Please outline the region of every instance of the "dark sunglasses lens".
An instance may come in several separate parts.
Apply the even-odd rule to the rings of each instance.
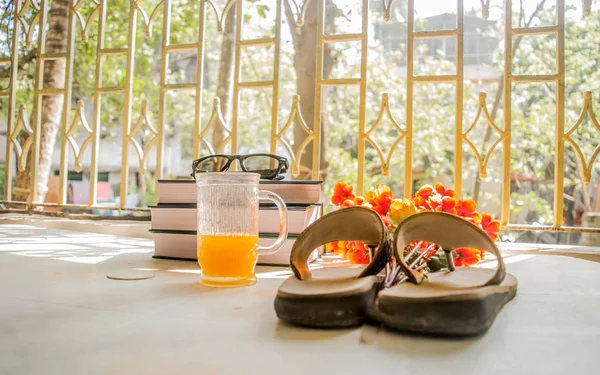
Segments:
[[[209,172],[220,172],[227,163],[228,162],[228,158],[220,156],[215,156],[200,161],[195,168],[194,173]]]
[[[279,160],[268,156],[255,155],[257,156],[250,156],[244,159],[243,165],[245,169],[249,172],[259,173],[264,178],[272,178],[276,176],[278,171],[279,165]]]

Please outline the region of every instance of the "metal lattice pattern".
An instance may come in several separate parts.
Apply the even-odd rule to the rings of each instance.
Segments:
[[[589,183],[591,178],[591,172],[593,164],[600,152],[600,145],[597,146],[593,152],[589,160],[586,162],[584,155],[576,141],[571,138],[571,135],[580,127],[587,116],[595,129],[600,134],[600,124],[596,118],[592,106],[592,94],[589,90],[584,93],[584,102],[582,110],[579,117],[576,122],[564,135],[564,141],[568,142],[574,149],[581,166],[583,167],[583,180],[585,183]]]
[[[367,76],[367,58],[371,0],[361,0],[361,32],[330,35],[325,32],[325,2],[318,0],[276,0],[274,36],[265,38],[243,39],[243,0],[229,0],[220,8],[214,0],[200,0],[198,37],[194,43],[171,44],[171,16],[172,0],[162,0],[152,9],[145,9],[142,0],[129,0],[126,48],[105,48],[105,37],[108,7],[107,0],[74,0],[70,1],[67,49],[64,53],[45,53],[49,0],[14,0],[11,57],[0,59],[0,66],[10,66],[9,89],[0,92],[0,98],[8,98],[7,164],[16,157],[20,171],[25,167],[27,155],[38,161],[41,123],[41,101],[45,95],[62,95],[64,99],[60,132],[61,158],[58,206],[66,207],[69,146],[74,154],[76,171],[80,171],[83,152],[89,147],[91,156],[89,207],[98,206],[96,201],[102,96],[109,94],[123,94],[121,190],[119,209],[125,209],[128,189],[128,151],[131,146],[137,151],[141,173],[145,173],[151,149],[156,153],[156,179],[162,179],[166,96],[168,92],[190,90],[195,93],[193,147],[193,156],[199,156],[202,150],[213,154],[228,145],[232,154],[238,151],[240,92],[250,89],[272,89],[269,151],[275,153],[279,144],[288,152],[292,162],[292,175],[300,172],[300,157],[312,141],[312,178],[319,178],[321,141],[322,90],[332,86],[359,86],[358,143],[358,193],[362,195],[365,175],[365,148],[368,142],[375,149],[382,165],[382,175],[388,175],[391,157],[400,145],[404,145],[404,196],[411,196],[412,183],[414,88],[419,83],[451,83],[456,86],[454,157],[454,189],[461,192],[463,147],[474,154],[478,164],[480,176],[485,177],[490,156],[496,149],[502,153],[502,224],[508,225],[510,210],[510,186],[511,98],[514,84],[526,82],[554,82],[556,93],[556,122],[554,212],[553,229],[562,228],[564,151],[565,142],[572,146],[583,169],[583,181],[589,183],[592,165],[600,152],[600,146],[596,148],[589,160],[585,160],[579,145],[571,136],[588,116],[596,131],[600,132],[600,126],[592,110],[592,92],[585,92],[580,118],[565,133],[565,0],[557,0],[557,20],[555,25],[534,27],[513,27],[512,1],[505,1],[504,73],[504,127],[495,123],[488,112],[485,93],[480,94],[476,115],[467,129],[463,131],[464,33],[464,8],[462,0],[457,0],[457,20],[455,29],[415,31],[415,0],[408,1],[407,88],[406,113],[401,116],[392,114],[389,95],[383,92],[378,117],[368,130],[366,114]],[[294,14],[297,30],[304,25],[307,8],[311,1],[317,1],[316,21],[317,31],[315,88],[314,97],[301,98],[294,94],[288,118],[279,118],[279,97],[281,30],[284,1],[288,2]],[[223,33],[225,20],[229,12],[236,12],[235,54],[233,92],[233,111],[229,123],[224,119],[218,97],[214,98],[211,117],[202,119],[205,42],[207,37],[207,16],[211,11],[216,18],[218,31]],[[136,37],[140,31],[149,38],[158,16],[162,16],[162,42],[157,125],[153,125],[148,115],[148,102],[143,102],[137,120],[132,128],[132,111],[134,88]],[[556,74],[513,74],[513,36],[554,35],[556,39]],[[80,31],[83,44],[87,42],[91,31],[95,26],[97,30],[92,119],[86,119],[83,101],[78,101],[74,116],[69,112],[72,97],[76,34]],[[414,75],[415,41],[434,38],[453,39],[456,43],[456,73],[442,75]],[[355,78],[323,78],[323,59],[325,44],[360,42],[360,75]],[[30,46],[37,37],[35,89],[31,126],[23,103],[17,103],[19,40]],[[243,48],[270,46],[273,52],[272,79],[247,81],[241,79],[241,53]],[[196,79],[192,82],[167,83],[170,54],[186,51],[197,53]],[[104,86],[102,79],[104,59],[109,56],[122,56],[125,60],[124,85]],[[43,81],[43,62],[63,59],[67,65],[63,88],[46,88]],[[486,150],[479,150],[471,138],[472,131],[482,117],[497,137]],[[388,120],[399,134],[389,149],[384,151],[372,135],[381,127],[384,119]],[[286,135],[295,123],[308,135],[295,150]],[[300,108],[307,101],[314,101],[314,118],[310,127],[302,116]],[[36,185],[32,180],[36,174],[36,163],[32,163],[29,207],[45,204],[34,201]],[[395,4],[393,0],[381,0],[382,18],[387,23]],[[220,145],[211,144],[209,133],[216,129],[225,133]],[[489,0],[481,0],[483,20],[489,17]],[[134,138],[144,132],[151,138],[143,146]],[[584,0],[582,4],[583,14],[590,14],[592,0]],[[4,197],[11,197],[12,184],[5,184]],[[80,131],[87,135],[80,145],[75,137]],[[6,181],[12,181],[12,168],[6,168]],[[405,126],[401,127],[396,118],[405,118]],[[137,27],[138,17],[144,23]],[[2,203],[13,203],[8,198]],[[82,12],[86,6],[88,16]]]
[[[19,108],[18,115],[14,130],[9,134],[9,139],[14,146],[18,162],[18,167],[20,171],[25,170],[26,158],[32,145],[33,139],[33,131],[29,124],[27,112],[24,104],[21,104]],[[22,148],[19,139],[22,131],[26,132],[26,139]]]
[[[150,150],[158,140],[158,132],[152,124],[147,113],[147,102],[145,99],[142,104],[139,117],[134,127],[130,132],[128,136],[129,139],[133,145],[139,157],[140,173],[145,173],[147,162],[146,158]],[[139,133],[149,132],[152,135],[145,145],[142,146],[134,137]]]
[[[495,124],[487,109],[486,98],[486,93],[482,91],[479,95],[479,102],[477,114],[469,127],[462,135],[463,142],[466,142],[473,152],[479,165],[479,173],[481,178],[487,178],[487,168],[490,157],[495,149],[506,137],[506,133]],[[489,148],[483,156],[479,151],[473,142],[468,137],[469,133],[471,133],[477,124],[482,114],[488,125],[500,136]]]
[[[376,149],[382,164],[382,176],[389,176],[389,169],[390,163],[393,153],[400,143],[406,138],[407,132],[403,130],[393,115],[390,109],[388,93],[383,93],[381,107],[379,114],[377,118],[369,130],[365,134],[365,140],[371,144]],[[384,151],[371,136],[371,135],[381,124],[385,115],[399,134],[399,135],[388,151],[387,158],[384,154]]]
[[[316,138],[315,134],[309,127],[302,116],[300,109],[300,99],[299,95],[294,95],[289,117],[282,129],[277,134],[276,139],[282,143],[292,159],[291,168],[292,174],[295,176],[299,175],[300,171],[300,158],[296,156],[302,154],[308,144]],[[295,120],[297,120],[300,126],[308,135],[300,145],[296,154],[293,151],[289,141],[284,138],[285,132],[290,129]]]
[[[82,163],[81,159],[84,151],[93,139],[95,135],[93,130],[89,125],[86,119],[84,109],[84,103],[82,99],[77,102],[76,114],[66,134],[67,139],[72,148],[75,158],[75,172],[81,172],[82,168]],[[76,132],[79,124],[88,135],[80,147],[73,136]]]

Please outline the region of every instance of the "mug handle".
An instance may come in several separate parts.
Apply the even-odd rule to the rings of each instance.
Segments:
[[[280,196],[270,191],[260,190],[259,193],[259,200],[269,200],[273,202],[277,207],[279,212],[280,224],[279,236],[275,242],[271,246],[265,247],[258,246],[259,255],[268,255],[272,254],[276,252],[282,247],[285,242],[287,238],[288,232],[288,213],[286,205]]]

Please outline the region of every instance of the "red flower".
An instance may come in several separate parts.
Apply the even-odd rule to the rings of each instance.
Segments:
[[[440,211],[441,209],[442,208],[438,209],[438,207],[442,205],[442,201],[443,197],[440,195],[436,193],[434,194],[433,194],[428,198],[428,202],[430,206],[432,211]]]
[[[477,225],[480,225],[482,218],[482,214],[477,211],[475,211],[470,218],[465,218],[469,221]]]
[[[423,198],[423,197],[415,195],[412,199],[414,205],[420,210],[425,210],[432,211],[433,209],[428,199]]]
[[[347,248],[347,242],[345,241],[337,241],[335,242],[328,243],[327,242],[326,247],[327,252],[332,252],[340,255],[345,257],[346,256]]]
[[[440,183],[436,183],[435,188],[435,190],[436,192],[444,197],[450,197],[455,198],[456,194],[456,192],[452,189],[445,189],[445,187]]]
[[[420,197],[424,199],[424,200],[428,200],[430,196],[434,193],[434,190],[432,186],[427,184],[423,186],[415,193],[415,197]]]
[[[341,207],[348,208],[346,207],[364,206],[364,198],[360,196],[355,196],[351,199],[349,198],[342,202]],[[367,208],[371,208],[370,206]]]
[[[382,216],[386,215],[389,209],[393,198],[393,194],[388,186],[381,184],[377,184],[374,190],[369,191],[366,195],[366,199],[367,203],[371,205],[373,210],[377,212]]]
[[[362,242],[352,241],[354,242],[348,242],[347,245],[348,250],[347,253],[347,259],[353,264],[367,264],[370,262],[369,253],[368,255],[369,250],[367,246]]]
[[[459,200],[457,206],[457,215],[466,218],[468,218],[472,217],[475,212],[476,206],[476,205],[475,201],[471,199],[468,199],[463,201]]]
[[[494,242],[499,238],[498,232],[500,231],[500,221],[492,219],[491,214],[483,213],[480,224],[482,228]]]
[[[480,250],[473,248],[455,248],[456,257],[454,259],[454,263],[457,268],[463,266],[468,267],[477,264],[481,259]]]
[[[331,253],[335,253],[349,260],[353,264],[367,264],[370,262],[369,253],[369,249],[364,243],[355,241],[337,241],[326,244],[326,248],[327,252]]]
[[[352,207],[356,206],[356,204],[354,200],[350,199],[347,199],[342,202],[341,207],[347,208],[348,207]]]
[[[333,193],[331,197],[331,203],[336,206],[341,206],[344,201],[349,200],[354,200],[355,196],[352,191],[353,187],[349,185],[342,182],[339,182],[335,184]]]
[[[435,207],[435,211],[440,211],[450,213],[454,215],[458,214],[457,213],[457,204],[456,200],[452,197],[448,196],[444,196],[441,200],[440,204],[439,205]]]
[[[463,218],[472,223],[481,227],[493,241],[497,240],[500,227],[499,221],[493,219],[491,215],[476,211],[476,203],[472,199],[458,200],[454,190],[445,188],[442,184],[438,183],[433,187],[429,185],[425,185],[418,190],[411,200],[394,199],[393,194],[388,186],[379,184],[364,197],[354,195],[352,186],[341,182],[334,186],[331,203],[337,206],[346,207],[360,206],[374,210],[383,218],[388,231],[394,230],[396,225],[404,216],[407,207],[411,206],[413,211],[420,211],[424,210],[446,212]],[[337,241],[326,245],[327,251],[339,254],[354,264],[366,264],[370,262],[369,249],[364,243],[355,241]],[[469,266],[474,265],[484,258],[484,251],[473,248],[459,248],[455,250],[456,256],[454,261],[456,266]],[[425,261],[429,260],[439,249],[438,245],[425,242],[414,242],[406,249],[409,253],[414,246],[419,246],[421,252],[426,251]]]

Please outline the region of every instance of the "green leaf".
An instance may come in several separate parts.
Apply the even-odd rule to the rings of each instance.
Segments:
[[[256,8],[257,12],[261,18],[265,19],[267,15],[267,11],[269,10],[269,7],[266,5],[257,5]]]

